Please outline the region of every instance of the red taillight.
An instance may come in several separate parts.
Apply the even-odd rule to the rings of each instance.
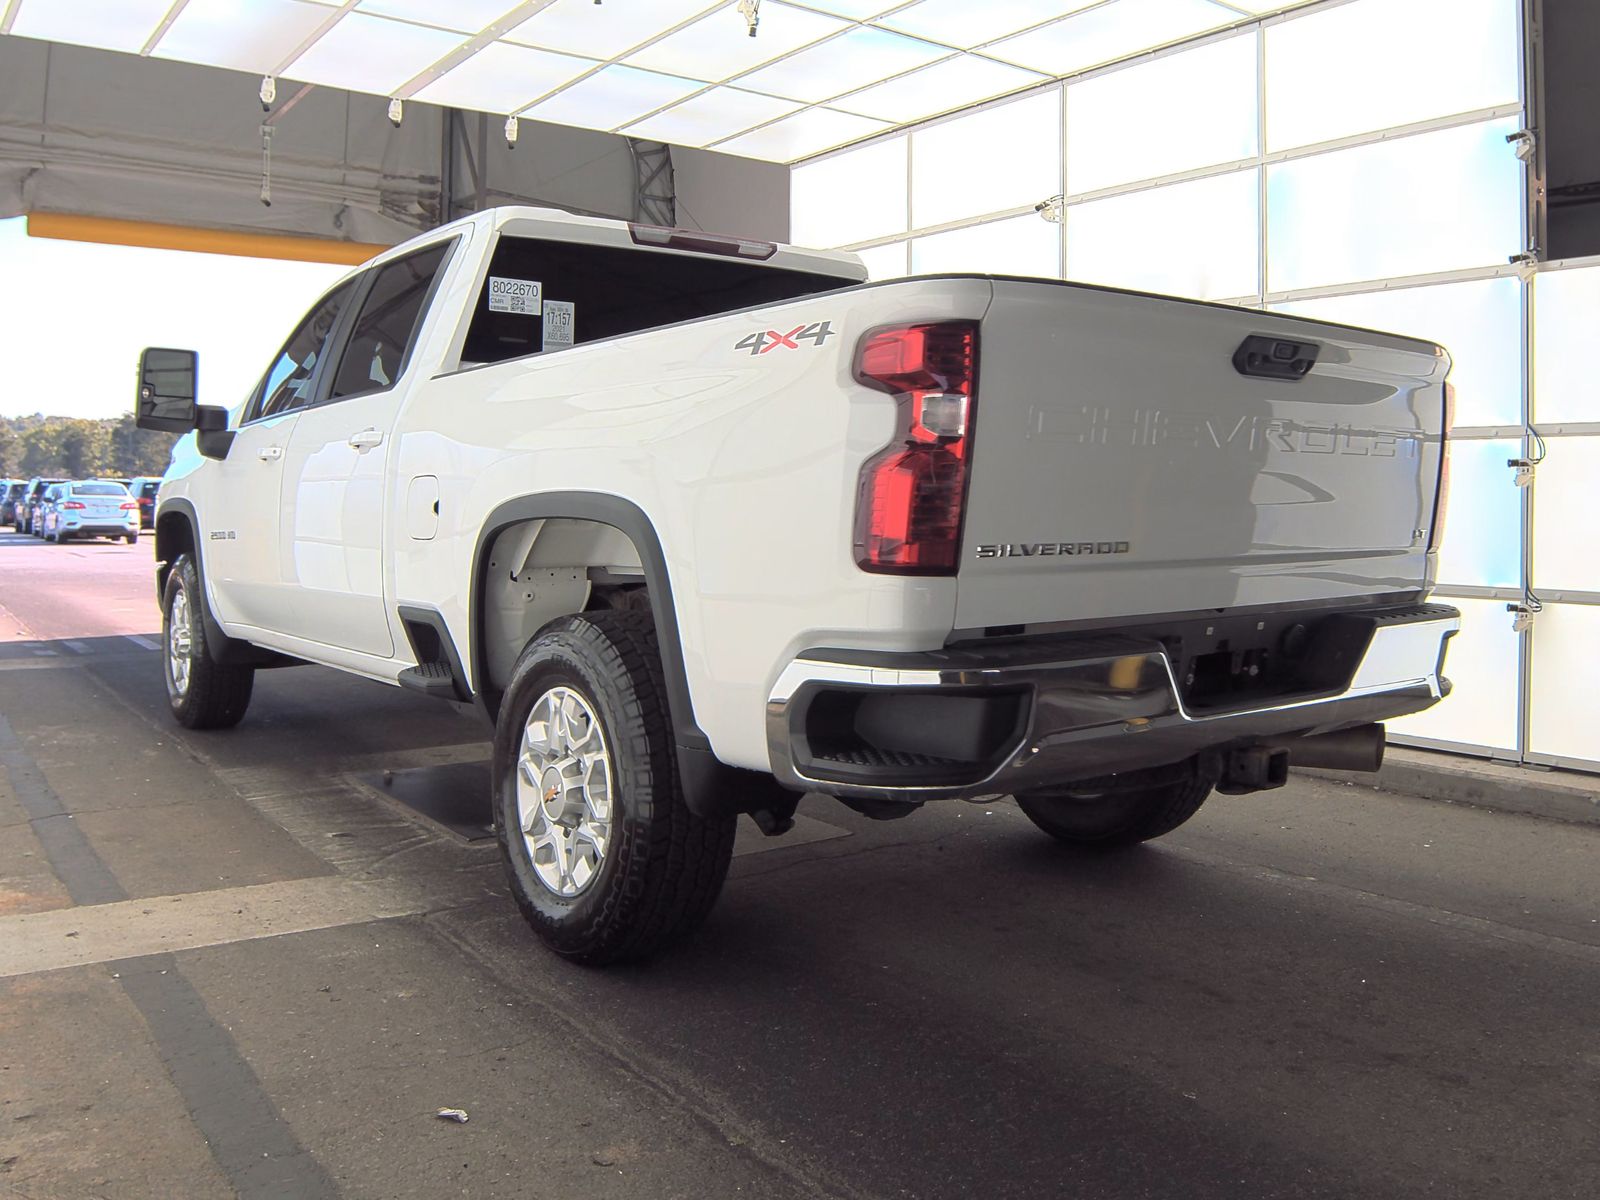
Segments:
[[[123,502],[119,507],[122,510],[137,510],[139,507],[139,502],[135,501]]]
[[[1429,544],[1430,550],[1437,550],[1442,544],[1444,532],[1450,483],[1450,436],[1453,426],[1456,402],[1456,392],[1453,384],[1446,382],[1444,386],[1444,409],[1441,441],[1439,479]]]
[[[854,544],[857,564],[864,570],[881,573],[936,575],[955,574],[966,495],[975,402],[977,323],[958,321],[881,328],[868,334],[859,346],[855,376],[859,383],[895,395],[899,403],[899,425],[894,442],[864,463],[859,481]]]
[[[70,500],[62,503],[60,507],[65,510],[83,510],[86,506],[81,502]]]

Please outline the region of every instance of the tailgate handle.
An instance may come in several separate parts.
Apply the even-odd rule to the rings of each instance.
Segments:
[[[1298,341],[1267,335],[1249,335],[1234,352],[1232,361],[1237,371],[1244,375],[1271,379],[1298,380],[1307,375],[1316,362],[1321,348],[1318,343]]]

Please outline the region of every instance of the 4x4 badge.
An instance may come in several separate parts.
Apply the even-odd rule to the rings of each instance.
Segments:
[[[829,320],[797,326],[785,333],[775,330],[767,330],[749,335],[735,344],[735,350],[747,350],[751,355],[764,354],[776,349],[785,348],[799,349],[799,342],[810,341],[814,347],[821,347],[827,338],[834,335]]]

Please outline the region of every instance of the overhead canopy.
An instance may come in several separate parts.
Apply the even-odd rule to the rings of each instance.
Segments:
[[[445,110],[420,104],[410,107],[397,130],[385,116],[385,100],[316,86],[290,109],[281,96],[272,116],[270,206],[262,204],[263,161],[258,76],[12,37],[0,37],[0,218],[33,213],[66,213],[177,225],[307,235],[353,242],[392,244],[440,222]],[[542,203],[609,216],[632,217],[638,186],[627,140],[586,130],[528,123],[514,152],[494,133],[482,143],[486,203]]]
[[[900,126],[1308,1],[1304,0],[806,0],[608,0],[192,0],[3,0],[0,33],[222,67],[392,98],[502,114],[788,163]]]

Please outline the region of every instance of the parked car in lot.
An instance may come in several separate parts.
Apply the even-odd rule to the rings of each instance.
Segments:
[[[61,543],[77,538],[109,537],[122,539],[131,544],[138,542],[140,531],[138,505],[124,485],[111,479],[56,484],[48,489],[41,516],[41,535],[45,540]]]
[[[156,499],[161,480],[157,477],[136,477],[128,482],[129,491],[139,506],[140,524],[142,529],[153,528]]]
[[[1377,770],[1385,720],[1426,709],[1449,691],[1442,660],[1461,614],[1426,601],[1435,576],[1450,403],[1448,353],[1431,342],[1276,313],[1043,279],[948,275],[868,283],[858,257],[516,207],[480,212],[383,253],[319,299],[237,411],[195,404],[196,356],[154,348],[140,362],[139,426],[184,432],[163,485],[155,524],[169,708],[185,727],[231,727],[246,713],[256,668],[311,661],[476,707],[495,724],[491,798],[511,890],[529,924],[560,954],[591,963],[641,956],[691,928],[711,909],[728,869],[738,813],[771,835],[789,830],[801,793],[828,793],[870,818],[902,817],[927,801],[1007,794],[1051,838],[1095,848],[1166,835],[1197,813],[1209,795],[1281,787],[1290,764]]]
[[[6,481],[3,492],[0,492],[0,525],[18,526],[17,513],[17,505],[27,486],[24,480]]]
[[[39,507],[43,493],[49,486],[66,481],[57,477],[34,477],[27,482],[22,498],[18,502],[15,527],[19,532],[38,535],[37,519]]]
[[[45,521],[51,511],[63,485],[57,482],[48,486],[41,492],[36,503],[33,507],[35,515],[31,523],[32,536],[42,539]]]

